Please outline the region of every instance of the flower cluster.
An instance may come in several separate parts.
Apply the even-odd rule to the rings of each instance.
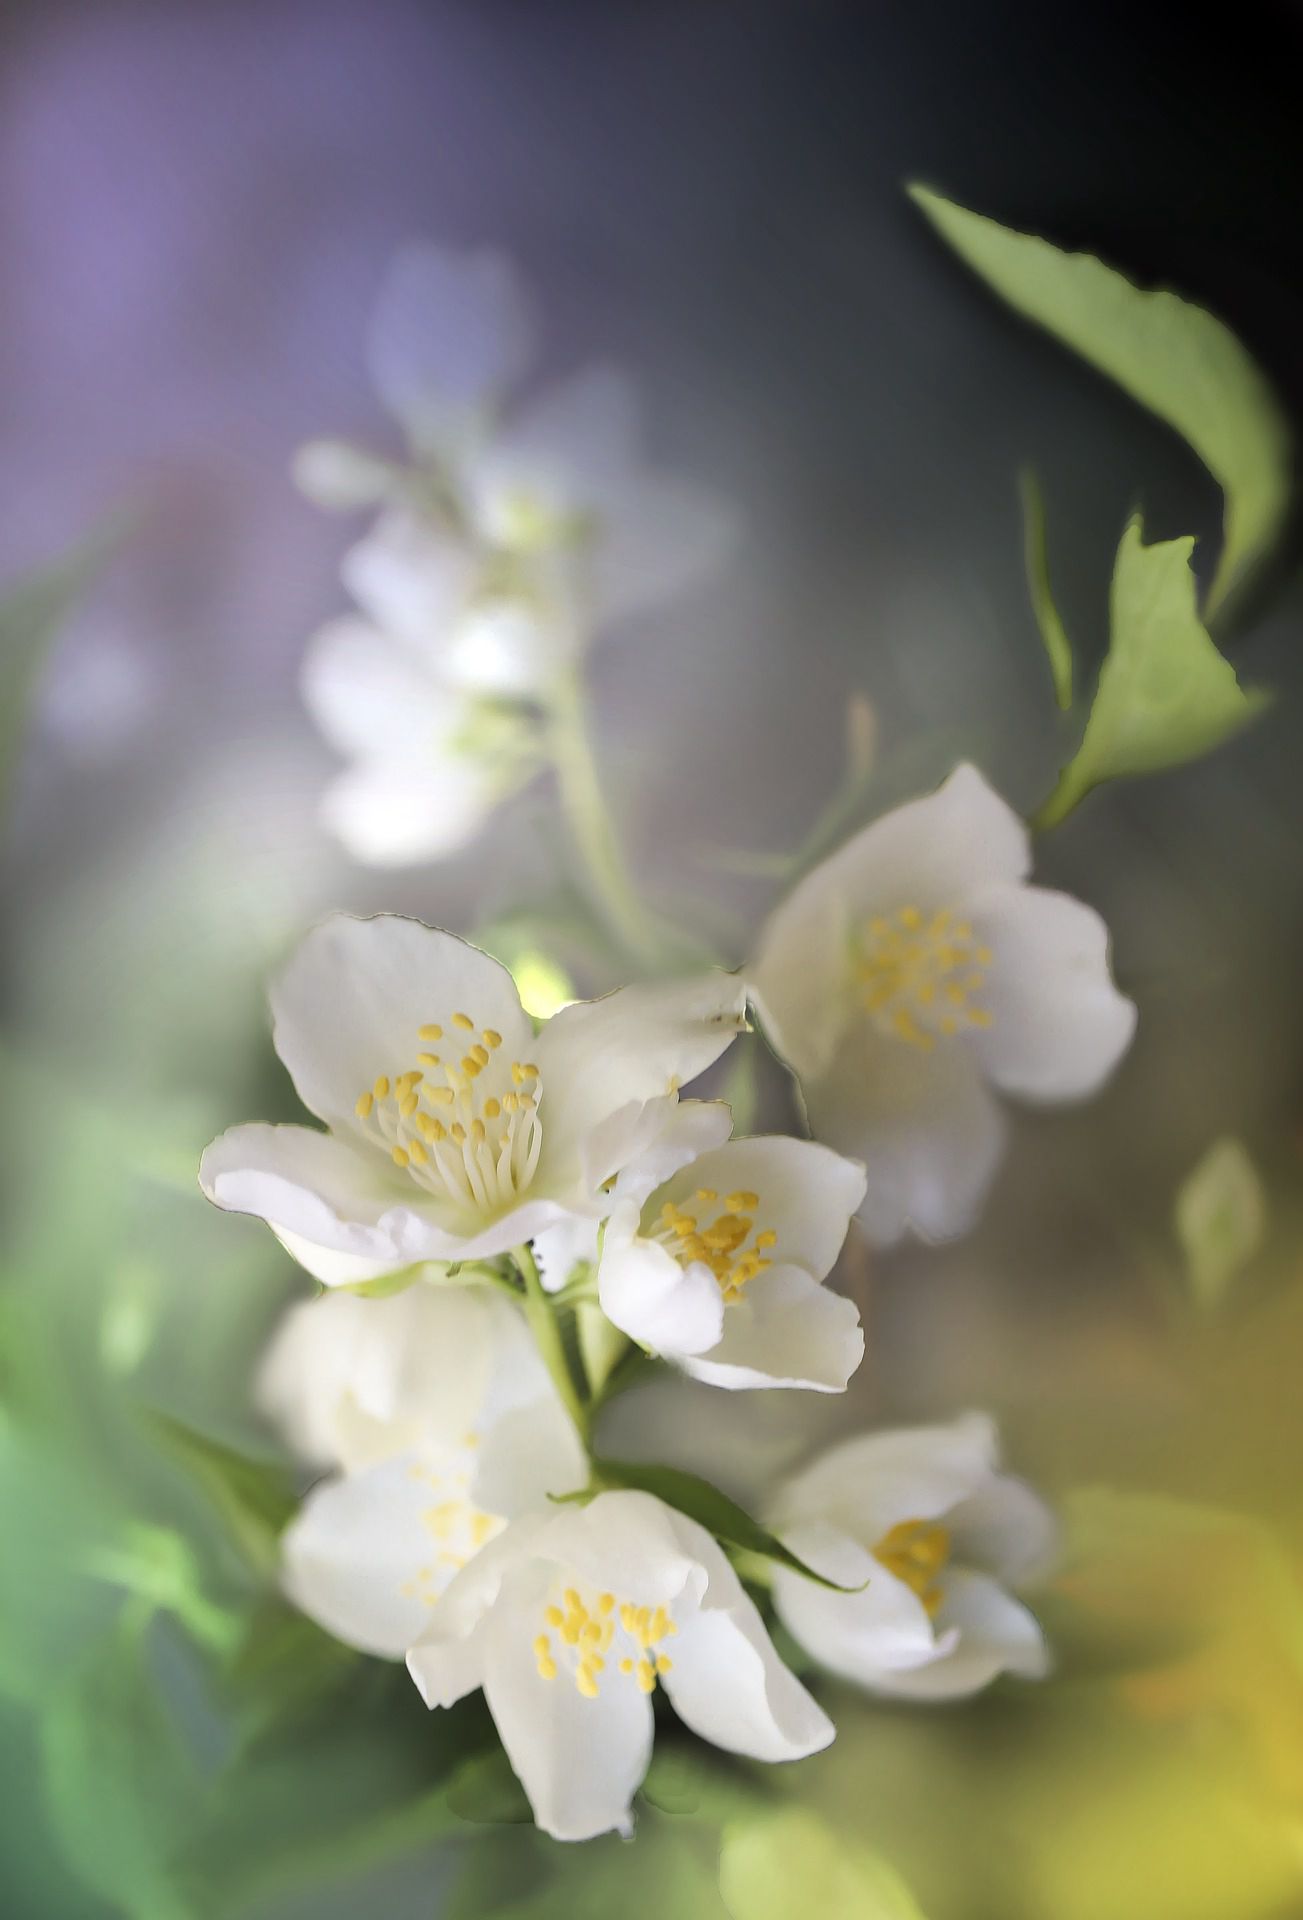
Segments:
[[[324,820],[355,859],[392,867],[444,857],[473,839],[492,810],[546,764],[552,724],[573,693],[575,669],[595,634],[638,618],[691,587],[720,563],[732,540],[732,516],[697,485],[663,476],[644,462],[635,390],[621,373],[605,365],[586,369],[520,402],[517,389],[533,358],[536,330],[528,298],[509,262],[493,253],[458,254],[416,243],[395,259],[375,312],[370,345],[372,382],[405,439],[405,457],[395,462],[339,441],[309,442],[295,462],[299,485],[317,504],[338,509],[379,508],[375,524],[344,558],[341,577],[357,611],[330,621],[311,641],[303,665],[304,697],[324,736],[350,763],[324,796]]]
[[[260,1218],[324,1291],[288,1315],[259,1383],[263,1407],[316,1480],[284,1537],[283,1586],[295,1603],[343,1641],[406,1665],[432,1708],[481,1689],[540,1825],[563,1840],[625,1829],[650,1756],[657,1693],[702,1739],[760,1761],[806,1756],[834,1737],[830,1719],[775,1652],[761,1603],[819,1665],[877,1694],[948,1699],[1049,1666],[1040,1625],[1015,1593],[1052,1563],[1055,1525],[1039,1496],[1001,1471],[989,1419],[850,1437],[765,1492],[757,1517],[742,1514],[712,1483],[711,1448],[671,1470],[606,1457],[607,1407],[654,1362],[711,1389],[844,1392],[865,1351],[858,1310],[832,1280],[851,1223],[871,1243],[952,1236],[972,1226],[1005,1148],[1001,1093],[1040,1103],[1079,1099],[1098,1089],[1130,1044],[1136,1010],[1112,983],[1104,922],[1079,901],[1031,885],[1028,829],[973,767],[961,764],[939,789],[873,821],[798,882],[765,923],[749,967],[646,980],[533,1020],[507,967],[456,936],[401,917],[331,917],[305,938],[271,990],[274,1045],[315,1125],[235,1126],[205,1151],[200,1182],[218,1207]],[[686,585],[721,548],[723,519],[690,491],[641,469],[628,390],[609,372],[583,374],[521,409],[506,405],[531,344],[526,300],[505,262],[415,248],[396,263],[371,341],[375,385],[408,441],[402,464],[327,442],[304,449],[299,481],[324,504],[379,507],[379,521],[343,564],[359,613],[319,633],[304,665],[308,704],[352,765],[326,796],[327,818],[359,857],[390,863],[449,851],[540,764],[591,634]],[[749,1006],[794,1079],[812,1137],[734,1137],[730,1105],[689,1091],[748,1027]],[[594,871],[622,873],[598,827]]]

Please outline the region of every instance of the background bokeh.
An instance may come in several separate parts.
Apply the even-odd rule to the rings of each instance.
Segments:
[[[640,380],[655,456],[733,497],[747,527],[731,573],[611,638],[592,659],[600,760],[640,886],[737,965],[774,889],[751,855],[798,847],[834,786],[852,693],[875,709],[880,807],[972,756],[1019,807],[1042,797],[1063,746],[1023,585],[1016,469],[1030,459],[1044,481],[1058,599],[1087,657],[1100,655],[1112,549],[1135,503],[1155,536],[1217,532],[1217,492],[1176,439],[984,296],[937,244],[900,193],[907,177],[1193,295],[1231,323],[1303,420],[1300,25],[1295,8],[1247,5],[1202,26],[1164,9],[811,5],[357,0],[76,4],[8,5],[0,29],[0,581],[60,555],[120,513],[126,527],[62,628],[32,696],[6,829],[0,1362],[0,1909],[17,1914],[598,1913],[613,1904],[717,1915],[719,1830],[762,1789],[685,1751],[628,1855],[615,1840],[564,1853],[518,1826],[436,1823],[420,1783],[472,1721],[438,1727],[388,1674],[319,1662],[293,1702],[226,1684],[239,1582],[213,1505],[157,1443],[157,1413],[266,1454],[248,1383],[265,1332],[302,1280],[257,1226],[212,1214],[193,1187],[198,1150],[225,1123],[293,1110],[267,1040],[262,981],[302,928],[327,907],[399,908],[467,932],[574,888],[544,787],[513,801],[471,852],[437,869],[377,877],[346,862],[315,821],[332,760],[300,708],[296,671],[307,634],[342,603],[335,567],[353,529],[306,506],[287,479],[295,445],[322,430],[384,441],[362,360],[365,322],[386,259],[409,236],[505,246],[539,291],[549,371],[611,357]],[[1024,1118],[980,1231],[956,1247],[846,1263],[867,1315],[870,1354],[846,1407],[730,1406],[735,1431],[719,1473],[741,1492],[832,1424],[994,1409],[1016,1466],[1066,1502],[1075,1555],[1045,1606],[1061,1674],[942,1714],[872,1707],[828,1686],[837,1746],[765,1790],[782,1850],[797,1806],[891,1861],[932,1920],[1218,1920],[1303,1913],[1303,1295],[1300,1291],[1300,578],[1288,553],[1229,647],[1245,676],[1279,690],[1274,715],[1214,761],[1098,796],[1041,850],[1041,875],[1099,905],[1142,1018],[1136,1047],[1105,1096],[1082,1112]],[[1170,1217],[1176,1188],[1212,1140],[1242,1137],[1271,1194],[1268,1245],[1221,1313],[1200,1316],[1187,1297]],[[710,1470],[690,1407],[637,1415]],[[161,1609],[136,1669],[110,1657],[132,1609]],[[587,992],[614,984],[610,962],[561,937],[559,955]],[[762,1113],[790,1121],[781,1075],[757,1061]],[[152,1857],[174,1829],[184,1840],[180,1883]]]

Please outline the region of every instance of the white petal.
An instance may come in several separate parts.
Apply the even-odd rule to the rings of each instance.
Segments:
[[[823,1392],[842,1392],[863,1358],[864,1336],[855,1304],[817,1283],[800,1268],[777,1266],[747,1282],[740,1299],[725,1307],[721,1339],[708,1351],[684,1358],[681,1363],[692,1377],[724,1388],[802,1388]]]
[[[852,933],[869,919],[912,904],[924,910],[960,905],[977,887],[1021,881],[1031,866],[1027,828],[971,765],[961,764],[935,793],[900,806],[865,828],[802,880],[765,925],[749,978],[771,1044],[802,1078],[831,1070],[842,1031],[861,1020],[849,980]]]
[[[364,762],[338,776],[322,796],[321,822],[353,859],[366,866],[392,868],[440,860],[455,854],[478,838],[492,810],[506,797],[506,789],[491,765],[449,752],[421,764]]]
[[[531,1644],[541,1610],[534,1620],[502,1614],[493,1620],[485,1637],[484,1693],[508,1757],[530,1801],[538,1826],[558,1840],[584,1840],[612,1830],[628,1831],[632,1798],[646,1772],[652,1749],[653,1724],[651,1702],[632,1684],[603,1684],[595,1698],[585,1697],[564,1672],[549,1680],[540,1675]]]
[[[517,502],[525,500],[548,518],[602,512],[607,501],[621,492],[637,462],[637,403],[632,383],[616,369],[596,366],[555,385],[508,422],[476,464],[470,478],[476,521],[487,538],[506,546],[514,544]]]
[[[403,640],[417,657],[433,667],[440,662],[457,624],[472,598],[482,566],[469,545],[407,508],[384,512],[372,530],[346,553],[340,570],[346,588],[378,628]]]
[[[847,1585],[867,1581],[858,1592],[835,1592],[781,1566],[774,1569],[773,1595],[777,1614],[788,1631],[823,1667],[863,1685],[875,1686],[886,1676],[930,1665],[952,1645],[954,1636],[940,1641],[926,1610],[912,1590],[861,1549],[861,1559],[822,1549],[818,1529],[809,1526],[786,1529],[782,1538],[810,1567]]]
[[[661,1680],[680,1719],[700,1737],[728,1751],[771,1763],[804,1757],[828,1745],[836,1732],[827,1716],[779,1658],[757,1610],[713,1536],[687,1517],[670,1511],[670,1523],[681,1544],[707,1576],[697,1611],[684,1610],[676,1637],[671,1641],[672,1664]]]
[[[324,1482],[310,1493],[283,1539],[283,1586],[293,1602],[334,1636],[368,1653],[399,1659],[426,1628],[434,1598],[448,1585],[456,1570],[439,1562],[438,1549],[424,1518],[438,1496],[423,1476],[418,1456],[408,1453],[366,1470]]]
[[[370,328],[368,364],[379,397],[419,447],[438,450],[482,408],[498,399],[529,363],[533,342],[532,316],[526,295],[511,261],[492,251],[459,253],[428,243],[411,243],[396,254],[383,283]]]
[[[408,1648],[407,1667],[428,1708],[451,1706],[483,1683],[487,1625],[497,1604],[509,1605],[512,1591],[531,1582],[531,1556],[537,1538],[550,1524],[547,1514],[531,1514],[516,1520],[472,1558],[447,1587],[437,1608],[431,1611],[424,1634]]]
[[[703,1187],[717,1192],[721,1211],[730,1192],[756,1192],[759,1205],[744,1211],[754,1218],[756,1232],[772,1231],[778,1235],[772,1253],[773,1262],[799,1267],[816,1279],[822,1279],[832,1268],[842,1248],[850,1220],[865,1197],[866,1177],[863,1167],[818,1144],[784,1136],[757,1136],[733,1140],[691,1162],[687,1169],[651,1199],[654,1212],[662,1199],[686,1203],[694,1191]]]
[[[465,941],[412,920],[389,915],[364,920],[337,913],[307,934],[271,989],[275,1046],[306,1106],[326,1120],[354,1131],[356,1099],[380,1074],[394,1075],[414,1067],[423,1023],[447,1024],[455,1010],[466,1013],[476,1027],[500,1031],[507,1057],[525,1059],[533,1036],[508,969]]]
[[[993,1579],[961,1569],[952,1569],[944,1577],[945,1599],[936,1623],[939,1635],[955,1634],[955,1642],[932,1664],[880,1674],[874,1683],[878,1691],[915,1699],[953,1699],[973,1694],[1005,1671],[1027,1678],[1041,1678],[1049,1671],[1050,1659],[1039,1625],[1029,1611],[1003,1591]]]
[[[354,1257],[389,1272],[425,1259],[441,1258],[446,1236],[403,1201],[378,1154],[370,1160],[349,1143],[305,1127],[250,1125],[229,1129],[206,1149],[200,1164],[199,1182],[209,1199],[225,1210],[253,1215],[311,1245]]]
[[[620,1198],[644,1201],[652,1191],[703,1153],[724,1143],[732,1127],[732,1113],[725,1102],[682,1101],[673,1093],[645,1101],[636,1101],[618,1110],[586,1136],[584,1143],[584,1178],[587,1185],[597,1188],[617,1174],[615,1192]]]
[[[620,1205],[608,1221],[598,1276],[600,1306],[612,1323],[653,1353],[677,1357],[714,1349],[720,1340],[725,1314],[722,1292],[710,1269],[697,1261],[684,1267],[657,1243],[637,1236],[638,1210],[635,1202]]]
[[[662,1501],[647,1493],[629,1489],[602,1493],[584,1507],[563,1507],[551,1516],[535,1537],[534,1551],[584,1583],[635,1598],[641,1604],[672,1604],[684,1597],[689,1606],[698,1601],[707,1581],[696,1550],[676,1524],[680,1517]]]
[[[910,1228],[933,1241],[955,1237],[974,1225],[1003,1153],[1006,1127],[998,1105],[984,1084],[976,1057],[965,1040],[941,1041],[929,1052],[881,1035],[865,1022],[847,1036],[826,1075],[802,1083],[810,1128],[815,1135],[865,1163],[868,1185],[860,1216],[869,1237],[877,1245],[889,1245]]]
[[[581,1159],[587,1137],[623,1108],[673,1092],[712,1065],[745,1026],[745,986],[738,976],[716,971],[687,981],[625,987],[599,1000],[573,1003],[556,1014],[541,1030],[532,1058],[540,1065],[543,1083],[544,1161],[547,1166],[572,1168]]]
[[[1107,927],[1094,909],[1064,894],[1033,887],[1002,887],[983,892],[968,903],[967,912],[980,939],[990,946],[994,957],[980,998],[992,1017],[991,1026],[978,1034],[974,1043],[989,1076],[1007,1092],[1046,1101],[1079,1099],[1095,1091],[1120,1060],[1134,1033],[1137,1008],[1115,988],[1109,971]]]
[[[598,1253],[598,1241],[601,1223],[597,1218],[584,1216],[565,1219],[535,1237],[532,1249],[543,1287],[547,1292],[557,1292],[568,1282],[578,1264],[595,1264]]]
[[[784,1531],[791,1525],[819,1519],[840,1527],[868,1549],[900,1521],[940,1519],[988,1482],[995,1470],[997,1443],[994,1424],[983,1414],[968,1414],[946,1425],[906,1428],[859,1434],[832,1447],[784,1484],[775,1497],[770,1522]]]
[[[329,511],[349,511],[377,503],[387,495],[395,483],[396,475],[392,464],[346,441],[324,438],[308,442],[298,449],[293,459],[292,476],[296,487],[312,504]]]
[[[310,640],[303,660],[301,679],[304,700],[323,735],[342,754],[386,764],[433,764],[446,736],[459,722],[465,703],[441,687],[411,650],[369,622],[354,616],[329,621]]]
[[[515,595],[476,599],[460,616],[440,657],[440,671],[448,683],[469,692],[505,698],[542,697],[573,661],[580,645],[577,630],[564,607]]]
[[[1044,1578],[1056,1561],[1061,1547],[1060,1527],[1052,1510],[1030,1486],[1011,1475],[994,1474],[983,1482],[947,1515],[946,1525],[951,1535],[953,1555],[961,1563],[994,1574],[1001,1582],[1015,1585]]]

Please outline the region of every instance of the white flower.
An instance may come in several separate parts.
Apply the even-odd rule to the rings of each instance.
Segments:
[[[1035,1101],[1073,1101],[1095,1091],[1125,1051],[1135,1026],[1135,1007],[1116,990],[1109,973],[1106,928],[1094,910],[1064,895],[1027,885],[1030,855],[1027,828],[971,766],[961,765],[935,794],[899,807],[868,827],[799,883],[766,926],[750,976],[752,993],[771,1043],[801,1082],[811,1131],[868,1164],[868,1189],[861,1215],[873,1240],[888,1244],[911,1226],[929,1238],[951,1237],[972,1225],[1002,1155],[1005,1123],[988,1086]]]
[[[515,1515],[586,1483],[588,1460],[517,1309],[507,1301],[467,1290],[419,1283],[387,1301],[332,1294],[293,1310],[273,1345],[261,1382],[261,1398],[301,1450],[345,1469],[312,1489],[284,1537],[282,1584],[290,1598],[329,1632],[367,1652],[399,1658],[426,1627],[430,1609],[461,1567]]]
[[[234,1127],[206,1149],[199,1174],[205,1193],[219,1206],[265,1219],[306,1269],[328,1285],[374,1278],[419,1262],[485,1259],[508,1252],[560,1220],[579,1214],[599,1219],[609,1206],[605,1185],[648,1149],[675,1114],[678,1085],[711,1065],[745,1024],[743,983],[719,972],[686,982],[627,988],[594,1002],[575,1002],[548,1021],[536,1038],[506,968],[455,936],[394,916],[362,921],[337,914],[309,934],[272,989],[273,1041],[303,1101],[330,1131],[290,1125]]]
[[[766,1762],[800,1758],[827,1745],[835,1731],[826,1716],[777,1656],[758,1613],[716,1542],[703,1528],[644,1492],[603,1493],[586,1506],[523,1518],[490,1543],[447,1589],[424,1636],[408,1653],[408,1665],[428,1705],[448,1706],[481,1686],[512,1766],[523,1784],[540,1826],[559,1839],[578,1840],[630,1825],[630,1804],[650,1760],[653,1732],[652,1693],[661,1684],[679,1716],[701,1739]]]
[[[342,617],[319,630],[305,654],[302,679],[305,700],[324,736],[353,763],[328,788],[321,803],[324,822],[354,858],[371,865],[392,866],[446,856],[475,838],[492,810],[534,773],[539,763],[531,723],[508,707],[470,699],[446,682],[409,646],[362,620]]]
[[[610,1320],[642,1345],[675,1361],[697,1379],[728,1388],[804,1387],[841,1392],[863,1356],[863,1336],[855,1306],[820,1284],[833,1266],[866,1186],[863,1168],[816,1144],[777,1136],[735,1140],[695,1157],[642,1203],[619,1197],[606,1225],[598,1275],[600,1304]]]
[[[1048,1671],[1048,1653],[1037,1621],[1004,1588],[1044,1572],[1054,1553],[1056,1528],[1048,1509],[1024,1483],[998,1472],[996,1429],[986,1417],[971,1414],[947,1426],[869,1434],[837,1445],[784,1484],[768,1515],[770,1525],[808,1566],[844,1587],[863,1586],[859,1592],[834,1592],[782,1567],[775,1567],[774,1600],[780,1618],[790,1633],[823,1665],[880,1693],[931,1700],[972,1694],[1004,1671],[1035,1679]]]

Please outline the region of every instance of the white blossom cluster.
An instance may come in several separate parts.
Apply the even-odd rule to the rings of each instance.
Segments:
[[[506,967],[456,936],[398,917],[328,919],[305,938],[271,990],[274,1044],[316,1126],[235,1126],[208,1148],[200,1180],[218,1207],[260,1217],[325,1291],[290,1312],[266,1361],[260,1397],[316,1480],[284,1539],[284,1589],[301,1608],[350,1645],[405,1662],[428,1705],[444,1708],[480,1687],[540,1825],[562,1840],[625,1829],[649,1760],[658,1694],[702,1739],[761,1761],[796,1759],[829,1743],[833,1723],[775,1651],[753,1590],[819,1666],[883,1695],[932,1700],[970,1694],[1003,1673],[1037,1677],[1049,1664],[1041,1628],[1015,1593],[1052,1563],[1055,1527],[1042,1500],[1002,1470],[988,1418],[847,1438],[769,1491],[748,1551],[671,1475],[622,1476],[596,1444],[604,1405],[650,1360],[720,1389],[843,1392],[865,1351],[857,1307],[829,1283],[851,1223],[873,1242],[954,1236],[973,1224],[1005,1145],[1000,1094],[1037,1102],[1077,1100],[1098,1088],[1129,1045],[1136,1011],[1112,984],[1104,923],[1079,901],[1031,885],[1028,830],[974,768],[961,764],[938,791],[880,817],[805,876],[771,914],[748,966],[631,985],[533,1021]],[[530,336],[523,298],[503,262],[416,250],[399,259],[371,343],[376,386],[408,437],[402,466],[324,442],[304,451],[302,484],[338,505],[380,504],[378,525],[347,557],[344,579],[362,611],[316,637],[305,668],[309,704],[352,764],[327,797],[329,820],[357,855],[382,862],[437,855],[468,837],[498,795],[541,763],[535,726],[596,629],[685,584],[719,550],[723,520],[687,490],[640,471],[626,391],[609,374],[586,375],[515,413],[505,406]],[[747,1028],[749,1007],[797,1083],[811,1137],[734,1137],[730,1107],[689,1091]]]

